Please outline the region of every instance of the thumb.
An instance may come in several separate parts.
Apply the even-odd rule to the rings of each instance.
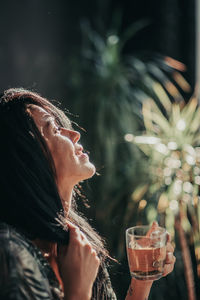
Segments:
[[[153,222],[150,229],[148,231],[146,235],[148,238],[150,236],[152,232],[156,230],[159,226],[157,222],[158,221],[153,221]]]

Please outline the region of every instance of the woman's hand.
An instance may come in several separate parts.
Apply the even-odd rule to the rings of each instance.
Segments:
[[[174,248],[171,243],[171,237],[169,233],[167,231],[167,239],[166,252],[166,256],[164,268],[163,276],[165,276],[172,272],[174,268],[174,266],[176,259],[174,255]],[[155,221],[154,221],[148,233],[147,232],[148,237],[154,231],[156,231],[157,227],[159,227],[158,223]]]
[[[148,298],[153,281],[149,280],[147,281],[143,281],[133,278],[132,277],[131,282],[129,289],[127,293],[126,300],[147,300]],[[176,259],[174,255],[174,248],[171,243],[171,238],[169,233],[167,233],[166,257],[164,268],[163,277],[167,275],[173,271]],[[147,235],[149,235],[158,227],[158,223],[154,221]]]
[[[98,272],[100,261],[95,251],[83,233],[75,226],[71,224],[68,224],[70,232],[69,246],[59,246],[58,253],[58,265],[61,278],[63,282],[64,290],[64,300],[78,300],[76,299],[86,300],[90,299],[92,294],[92,287]]]
[[[174,266],[176,259],[174,255],[174,248],[171,243],[171,238],[169,233],[167,233],[167,240],[166,253],[167,251],[166,256],[166,258],[164,267],[164,271],[163,276],[165,276],[172,272],[174,268]]]

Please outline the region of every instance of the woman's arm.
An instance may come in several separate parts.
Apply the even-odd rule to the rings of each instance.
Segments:
[[[132,277],[131,283],[128,290],[127,295],[125,299],[126,300],[147,300],[150,292],[151,287],[153,283],[153,281],[145,281],[137,280],[133,278]]]

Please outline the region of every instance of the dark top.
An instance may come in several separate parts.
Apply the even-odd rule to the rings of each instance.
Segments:
[[[53,270],[47,260],[43,256],[39,249],[29,240],[22,234],[15,230],[10,226],[4,223],[0,223],[0,300],[48,300],[52,299],[55,300],[64,298],[61,288]],[[101,272],[106,279],[106,283],[102,288],[106,289],[108,296],[104,299],[113,300],[117,300],[112,288],[107,270],[101,270]],[[99,300],[103,300],[104,296],[96,293],[93,288],[93,299]]]

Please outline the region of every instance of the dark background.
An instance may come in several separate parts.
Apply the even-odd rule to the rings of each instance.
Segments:
[[[32,88],[44,95],[52,98],[56,97],[61,99],[67,95],[67,88],[68,73],[65,63],[70,58],[70,54],[76,52],[78,54],[81,41],[80,22],[86,17],[96,29],[100,31],[104,28],[109,28],[112,13],[117,9],[122,11],[122,22],[121,31],[136,20],[145,19],[149,20],[150,24],[136,35],[126,46],[125,51],[131,53],[135,51],[146,50],[155,51],[179,60],[187,66],[188,71],[186,76],[190,83],[194,86],[195,52],[195,0],[149,0],[131,1],[127,0],[123,1],[97,0],[74,1],[64,0],[23,0],[15,1],[7,0],[0,3],[0,34],[1,38],[0,43],[0,87],[2,90],[10,87],[19,87]]]
[[[22,87],[33,90],[50,99],[57,99],[63,102],[63,106],[69,108],[76,115],[76,104],[70,89],[71,76],[70,61],[75,58],[78,65],[81,58],[82,35],[80,27],[80,23],[87,20],[90,24],[99,34],[103,35],[113,27],[113,17],[115,13],[121,14],[121,24],[118,24],[120,34],[133,23],[139,20],[147,20],[149,25],[138,32],[127,43],[123,50],[125,54],[143,53],[141,52],[157,53],[171,57],[184,63],[187,69],[184,75],[194,89],[195,82],[195,0],[114,0],[86,0],[82,1],[62,0],[9,0],[0,2],[0,89],[4,90],[11,87]],[[152,296],[154,300],[174,299],[187,297],[183,272],[181,257],[177,262],[177,270],[170,276],[155,283],[154,293]],[[112,278],[119,299],[123,299],[129,280],[127,261],[121,261],[118,270],[114,270]],[[112,234],[111,229],[115,228],[115,236],[118,232],[116,228],[121,225],[116,213],[116,222],[112,228],[100,223],[95,224],[100,232],[107,238]],[[124,190],[121,197],[121,203],[125,206],[131,191],[123,185]],[[89,191],[89,197],[97,201],[98,195],[94,195],[96,190]],[[118,191],[114,191],[107,196],[108,200],[114,199]],[[111,255],[116,255],[115,246],[108,243],[110,247]],[[91,218],[95,219],[95,208],[93,208]],[[97,179],[96,188],[101,183],[101,179]],[[87,118],[87,111],[85,111],[82,119]],[[135,186],[130,179],[131,189]],[[177,279],[180,285],[175,285]],[[103,218],[104,210],[100,216]],[[123,207],[118,209],[123,211]],[[83,104],[85,100],[83,95]]]

